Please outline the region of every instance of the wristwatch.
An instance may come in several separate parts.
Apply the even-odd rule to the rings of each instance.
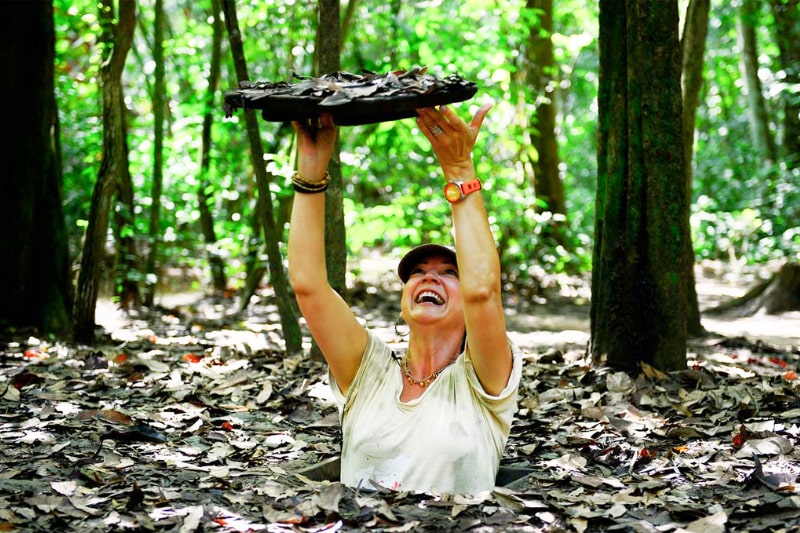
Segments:
[[[481,183],[479,179],[475,179],[467,181],[449,181],[444,187],[444,195],[446,200],[451,203],[456,203],[464,199],[469,194],[481,189]]]

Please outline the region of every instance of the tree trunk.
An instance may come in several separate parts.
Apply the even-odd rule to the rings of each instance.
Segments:
[[[787,263],[782,266],[780,270],[768,280],[757,285],[744,295],[706,311],[710,315],[722,315],[730,317],[745,317],[763,313],[771,315],[792,311],[800,311],[800,263]]]
[[[99,77],[102,97],[103,129],[103,154],[97,181],[94,188],[81,261],[73,322],[73,333],[76,341],[90,344],[94,342],[95,309],[100,281],[101,268],[109,220],[112,198],[121,170],[124,159],[123,123],[124,107],[121,78],[126,58],[132,44],[136,19],[135,0],[120,0],[118,19],[115,27],[114,0],[105,0],[99,4],[104,57],[101,64]]]
[[[244,311],[257,291],[262,279],[268,270],[269,261],[263,261],[264,254],[262,238],[262,229],[260,208],[256,207],[251,224],[253,232],[247,244],[247,253],[245,261],[246,267],[246,276],[245,285],[241,292],[240,311]],[[283,214],[289,212],[293,196],[289,195],[277,200],[277,210],[273,209],[273,216],[275,220],[276,232],[285,227],[288,222],[288,217]],[[290,123],[282,123],[277,131],[272,135],[274,142],[265,149],[266,154],[276,153],[279,149],[280,139],[293,134],[293,129]]]
[[[677,2],[655,2],[600,0],[600,48],[598,158],[598,179],[591,311],[591,353],[595,362],[630,371],[636,370],[642,361],[664,370],[685,368],[687,335],[686,304],[686,280],[691,264],[685,240],[689,238],[683,150],[673,148],[683,144]]]
[[[270,278],[275,295],[287,352],[294,353],[302,351],[302,336],[293,301],[289,291],[288,279],[284,268],[279,246],[280,232],[276,226],[270,189],[271,176],[267,172],[264,163],[264,154],[260,136],[256,112],[251,109],[244,112],[251,154],[258,190],[258,211],[261,216],[269,265]],[[236,14],[235,4],[233,0],[223,0],[223,7],[230,44],[238,80],[244,81],[249,79],[240,31]]]
[[[683,103],[683,113],[682,117],[686,184],[686,201],[688,206],[692,203],[693,156],[694,136],[697,110],[699,103],[699,96],[703,81],[703,62],[708,26],[710,0],[690,0],[686,13],[683,35],[681,40],[682,68],[681,82]],[[687,332],[689,336],[697,337],[706,334],[701,322],[694,269],[690,268],[685,279],[687,294]],[[690,260],[694,265],[694,248],[690,237],[685,243]],[[690,214],[687,209],[686,217]]]
[[[757,0],[742,0],[740,16],[738,20],[738,32],[741,61],[742,76],[746,87],[746,93],[750,115],[751,134],[755,149],[766,159],[768,164],[776,162],[774,142],[769,130],[769,119],[762,91],[762,87],[758,74],[758,59],[755,30],[758,18]]]
[[[347,250],[343,206],[343,183],[341,170],[339,141],[337,137],[328,169],[331,179],[326,195],[326,261],[328,269],[328,280],[332,287],[346,300],[347,296],[346,278],[347,260]],[[318,14],[319,22],[317,39],[319,43],[318,56],[318,75],[340,71],[339,0],[319,0],[318,5]]]
[[[150,306],[154,305],[154,300],[158,277],[157,268],[157,260],[161,237],[160,223],[161,207],[161,200],[163,185],[163,151],[164,137],[165,99],[165,71],[163,45],[165,20],[164,13],[163,0],[155,0],[155,9],[153,58],[155,66],[154,79],[154,91],[152,96],[154,125],[153,165],[149,230],[148,237],[148,248],[145,271],[145,305]]]
[[[553,32],[553,0],[527,0],[526,10],[535,10],[539,13],[538,24],[530,28],[526,58],[527,72],[526,81],[535,102],[535,116],[531,121],[529,135],[535,151],[535,158],[531,161],[532,173],[531,179],[536,197],[539,201],[538,210],[561,215],[561,222],[566,214],[566,210],[563,184],[559,172],[560,162],[556,137],[556,68],[554,61],[551,36]]]
[[[121,155],[120,173],[116,191],[118,208],[114,212],[114,235],[118,247],[116,257],[114,280],[116,286],[115,292],[122,308],[129,309],[138,307],[140,303],[139,282],[141,272],[134,229],[135,223],[134,188],[128,164],[127,121],[123,114],[122,123],[123,149]]]
[[[353,22],[354,15],[358,4],[358,0],[348,0],[346,4],[345,13],[342,19],[340,30],[340,39],[339,41],[340,45],[339,50],[343,47],[348,35]]]
[[[64,334],[68,332],[72,300],[72,288],[67,233],[62,205],[62,180],[58,149],[58,125],[54,86],[55,39],[52,1],[18,2],[4,6],[4,15],[0,24],[0,78],[6,81],[0,90],[6,103],[2,124],[5,133],[0,151],[3,192],[0,205],[0,329],[32,327],[44,334]]]
[[[212,182],[209,178],[210,166],[211,134],[214,115],[218,112],[215,102],[216,92],[219,86],[221,65],[221,48],[223,28],[222,24],[220,0],[212,0],[213,17],[212,24],[213,31],[211,57],[201,138],[202,148],[201,147],[200,184],[197,192],[201,227],[208,251],[208,257],[214,291],[218,294],[223,294],[227,287],[227,282],[224,263],[221,255],[215,251],[217,241],[211,207],[213,201],[212,190]]]
[[[775,22],[775,41],[778,45],[780,66],[786,76],[783,80],[787,88],[782,93],[784,112],[784,120],[782,149],[787,161],[787,167],[791,169],[800,167],[800,94],[797,89],[800,85],[800,0],[771,0],[772,11]]]

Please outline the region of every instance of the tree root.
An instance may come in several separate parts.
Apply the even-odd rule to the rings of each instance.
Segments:
[[[800,263],[786,263],[769,279],[756,285],[744,295],[704,311],[706,315],[733,317],[745,317],[760,314],[774,315],[790,311],[800,310]]]

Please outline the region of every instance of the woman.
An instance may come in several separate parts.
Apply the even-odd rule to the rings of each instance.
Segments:
[[[375,485],[403,491],[474,494],[492,489],[516,406],[516,397],[522,366],[507,339],[501,297],[500,265],[472,160],[472,149],[490,104],[479,109],[468,125],[447,107],[418,109],[417,125],[430,142],[443,171],[455,229],[455,250],[440,245],[425,245],[415,248],[402,259],[397,270],[404,285],[400,312],[410,329],[407,353],[401,358],[358,322],[350,308],[328,283],[325,260],[324,234],[326,171],[337,131],[330,116],[323,116],[318,125],[294,123],[298,136],[298,171],[293,180],[296,192],[291,217],[288,252],[290,280],[308,327],[327,362],[334,394],[340,403],[343,438],[341,479],[346,485],[371,489]]]

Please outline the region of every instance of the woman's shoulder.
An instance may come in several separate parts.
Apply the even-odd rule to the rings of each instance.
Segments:
[[[362,358],[362,365],[369,367],[383,368],[399,361],[399,357],[385,341],[373,330],[367,328],[368,340]]]
[[[486,401],[496,401],[515,396],[522,376],[523,358],[523,352],[508,338],[508,344],[512,357],[512,366],[504,389],[498,395],[492,395],[485,391],[475,371],[472,360],[470,356],[468,343],[458,360],[463,367],[473,389]]]

